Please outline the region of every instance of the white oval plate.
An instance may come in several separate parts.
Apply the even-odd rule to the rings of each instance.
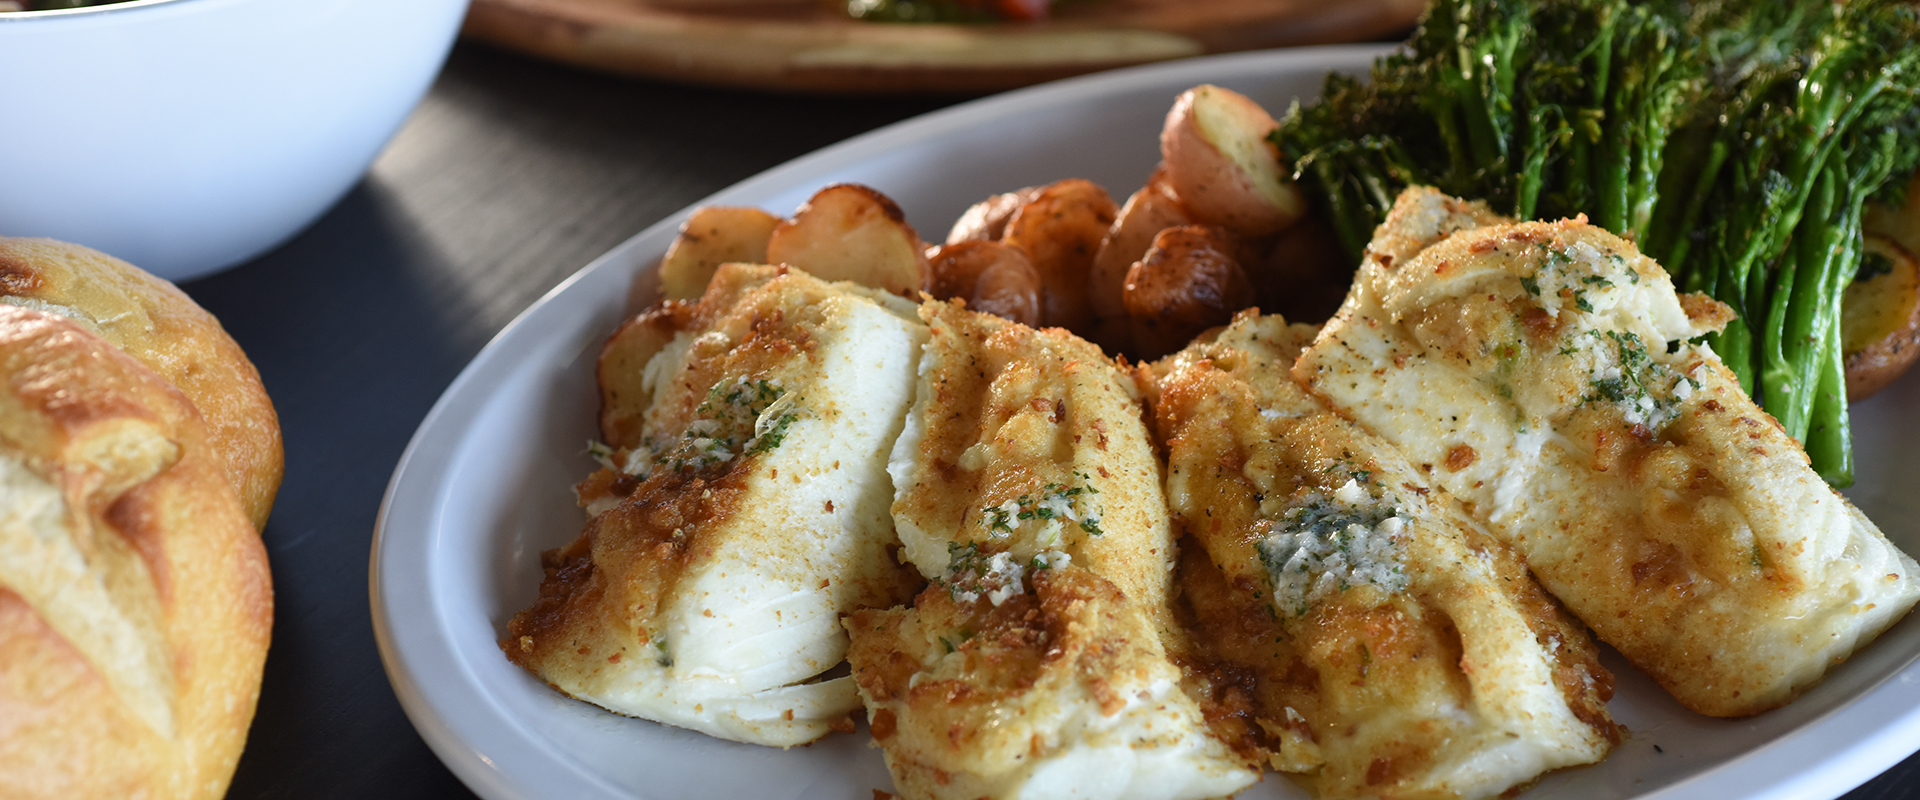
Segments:
[[[593,468],[583,448],[595,436],[593,362],[601,341],[638,301],[652,300],[654,266],[686,215],[685,210],[645,230],[592,263],[526,311],[474,359],[426,417],[396,469],[380,514],[370,569],[376,635],[390,679],[409,717],[435,752],[473,791],[490,800],[541,798],[727,798],[851,800],[891,786],[882,762],[863,734],[832,736],[811,746],[786,751],[734,743],[605,712],[563,697],[504,659],[497,645],[512,614],[533,601],[541,575],[539,553],[572,540],[585,524],[570,487]],[[712,196],[702,204],[755,205],[784,216],[827,183],[850,181],[875,186],[899,202],[919,230],[937,238],[969,204],[994,193],[1068,177],[1088,177],[1122,197],[1143,183],[1158,159],[1157,132],[1177,92],[1202,82],[1241,90],[1278,114],[1297,98],[1315,96],[1327,71],[1363,72],[1380,46],[1344,46],[1209,57],[1089,76],[976,101],[884,128],[788,163]],[[1610,708],[1632,735],[1603,765],[1553,774],[1526,793],[1525,798],[1834,798],[1890,766],[1920,745],[1920,616],[1907,619],[1795,704],[1749,720],[1713,720],[1691,714],[1609,652],[1620,686]],[[1920,375],[1854,408],[1860,484],[1849,493],[1906,551],[1920,550],[1920,416],[1901,412],[1920,405]],[[1305,794],[1272,774],[1243,798],[1301,798]]]

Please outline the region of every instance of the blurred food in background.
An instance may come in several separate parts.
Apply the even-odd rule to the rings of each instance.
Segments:
[[[0,12],[13,12],[69,9],[101,5],[126,1],[124,0],[0,0]]]
[[[1411,28],[1426,4],[1421,0],[1065,0],[774,0],[474,0],[463,31],[467,38],[587,68],[624,75],[701,84],[785,91],[855,94],[926,92],[961,94],[987,93],[1106,69],[1206,54],[1287,46],[1399,39]]]

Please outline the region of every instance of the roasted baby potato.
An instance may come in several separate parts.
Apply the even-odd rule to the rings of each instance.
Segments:
[[[1230,90],[1203,84],[1181,94],[1167,115],[1160,140],[1169,184],[1194,221],[1223,227],[1243,237],[1269,236],[1291,225],[1307,209],[1307,201],[1282,168],[1276,146],[1267,138],[1278,124],[1257,102]]]
[[[1848,399],[1853,402],[1878,392],[1906,371],[1920,356],[1920,264],[1912,253],[1887,238],[1871,234],[1865,238],[1865,255],[1859,277],[1845,289],[1842,300],[1842,342]]]
[[[1898,209],[1871,203],[1867,205],[1861,225],[1866,233],[1885,237],[1911,254],[1920,255],[1920,172],[1916,172],[1909,180],[1905,192],[1905,201]]]
[[[1039,193],[1041,187],[1036,186],[996,195],[973,205],[956,220],[945,241],[949,244],[972,240],[998,241],[1002,236],[1008,221],[1018,209]]]
[[[691,304],[682,302],[665,302],[624,321],[603,345],[597,364],[597,381],[601,389],[600,429],[602,441],[616,449],[638,447],[642,442],[643,415],[653,402],[653,387],[647,382],[646,365],[672,342],[676,331],[687,324],[692,310]]]
[[[927,288],[929,275],[923,244],[896,203],[878,191],[859,184],[836,184],[820,190],[789,219],[776,226],[768,237],[766,261],[793,266],[826,281],[847,280],[905,296]]]
[[[1842,298],[1842,341],[1849,401],[1861,400],[1887,386],[1916,361],[1916,344],[1920,338],[1920,296],[1916,296],[1915,284],[1920,278],[1910,277],[1916,257],[1920,255],[1920,171],[1908,180],[1904,201],[1898,208],[1869,203],[1863,218],[1865,262]]]
[[[661,290],[665,299],[684,300],[699,298],[704,292],[711,277],[720,264],[731,262],[761,263],[766,261],[769,236],[781,221],[779,217],[758,208],[746,207],[707,206],[693,210],[668,249],[660,265]]]
[[[1085,331],[1092,318],[1087,289],[1094,256],[1117,216],[1118,208],[1104,189],[1085,179],[1066,179],[1043,187],[1007,221],[1001,242],[1024,251],[1037,269],[1041,279],[1041,325],[1078,331]]]
[[[1123,297],[1127,272],[1146,252],[1159,232],[1167,228],[1191,224],[1191,220],[1166,182],[1166,169],[1162,164],[1142,187],[1127,199],[1096,253],[1089,277],[1088,297],[1095,318],[1093,340],[1110,349],[1129,350],[1129,318]]]
[[[1228,233],[1206,226],[1183,226],[1164,229],[1156,235],[1148,252],[1128,271],[1124,299],[1132,321],[1132,337],[1137,355],[1150,360],[1178,350],[1205,330],[1229,322],[1234,312],[1251,304],[1253,289],[1234,253],[1236,244]]]
[[[1041,279],[1035,266],[1022,250],[999,242],[979,240],[967,240],[934,247],[927,252],[932,274],[931,294],[937,299],[964,299],[968,308],[1030,326],[1037,326],[1040,318]]]

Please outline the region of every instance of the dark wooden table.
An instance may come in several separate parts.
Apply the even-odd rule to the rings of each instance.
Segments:
[[[277,592],[276,629],[257,718],[230,795],[234,798],[464,798],[473,796],[432,754],[401,711],[374,645],[368,597],[368,560],[376,513],[391,472],[418,423],[459,370],[513,317],[578,268],[639,230],[719,189],[818,147],[964,98],[823,99],[713,90],[610,78],[462,43],[422,105],[362,182],[319,222],[283,247],[251,263],[183,287],[223,321],[256,362],[281,414],[287,449],[286,480],[266,533]],[[1849,800],[1920,797],[1920,757],[1911,758],[1851,794]]]

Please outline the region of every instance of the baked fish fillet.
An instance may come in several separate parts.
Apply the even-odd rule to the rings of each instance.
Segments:
[[[906,798],[1128,798],[1163,800],[1228,796],[1256,780],[1258,774],[1209,730],[1199,706],[1185,694],[1163,638],[1173,629],[1167,600],[1173,551],[1158,468],[1132,380],[1095,347],[1058,329],[1039,331],[939,301],[921,306],[932,336],[920,366],[919,392],[889,466],[898,492],[892,512],[906,555],[931,583],[910,608],[858,611],[845,622],[853,640],[848,656],[897,789]]]
[[[1750,399],[1709,348],[1688,341],[1724,324],[1731,312],[1703,296],[1678,297],[1666,272],[1623,240],[1582,221],[1493,225],[1485,209],[1417,187],[1406,191],[1378,232],[1343,308],[1296,363],[1294,377],[1342,412],[1389,441],[1523,556],[1541,583],[1588,625],[1691,709],[1715,716],[1749,715],[1786,703],[1906,612],[1920,595],[1915,563],[1812,471],[1799,445]]]
[[[1393,447],[1335,414],[1291,381],[1289,369],[1316,329],[1251,312],[1153,366],[1155,419],[1168,453],[1167,495],[1176,526],[1183,529],[1180,589],[1201,658],[1248,695],[1246,736],[1269,753],[1273,767],[1296,775],[1319,798],[1490,798],[1526,784],[1554,768],[1598,762],[1619,741],[1606,707],[1613,685],[1588,634],[1531,579],[1517,556],[1469,520],[1454,499],[1415,471]]]
[[[697,304],[668,304],[628,322],[609,342],[602,356],[603,430],[617,449],[578,492],[593,517],[577,541],[542,557],[548,571],[537,602],[514,617],[502,646],[509,658],[569,695],[615,711],[745,742],[784,746],[812,741],[835,727],[847,728],[859,702],[851,677],[817,678],[843,660],[847,640],[839,616],[861,606],[890,606],[911,595],[919,579],[898,565],[888,512],[893,494],[885,463],[912,397],[915,365],[926,335],[910,304],[889,296],[779,268],[725,265]]]

